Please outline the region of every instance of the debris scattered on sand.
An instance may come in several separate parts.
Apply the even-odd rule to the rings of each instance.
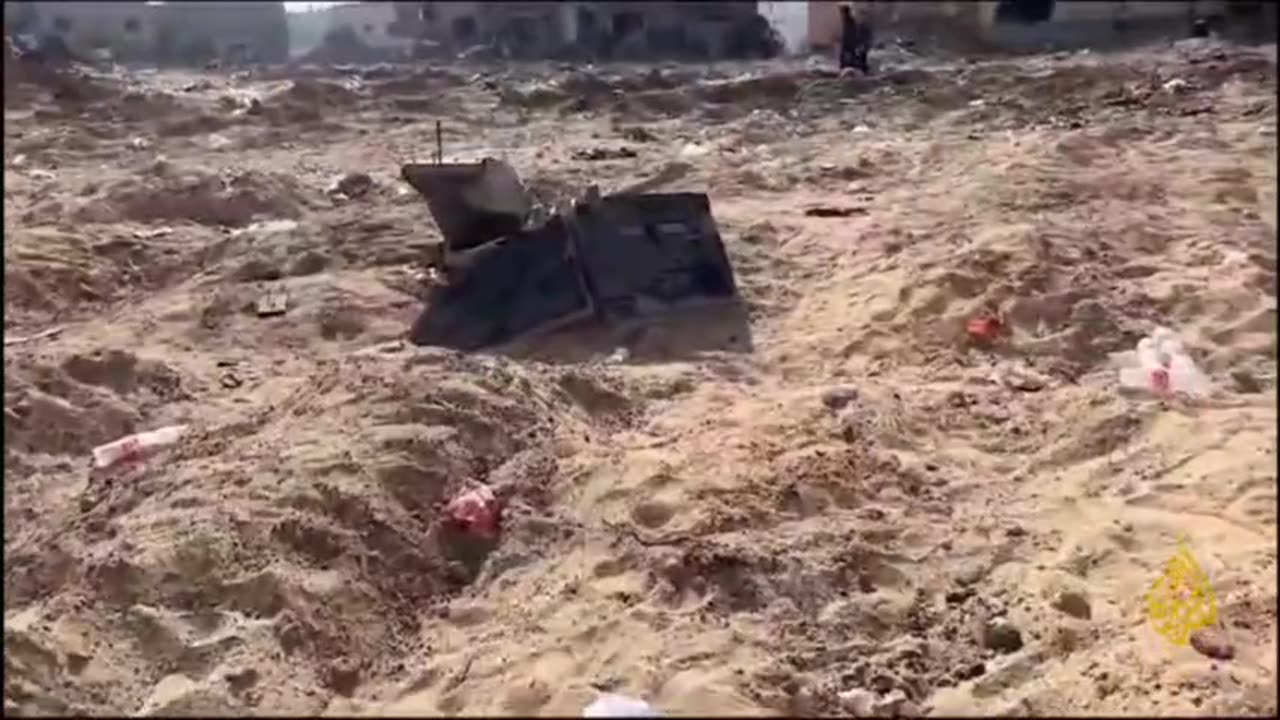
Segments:
[[[140,240],[149,240],[162,238],[173,234],[174,229],[166,226],[161,227],[142,229],[134,231],[133,236]]]
[[[221,134],[215,133],[206,138],[211,150],[219,150],[226,149],[232,146],[235,143],[231,139]]]
[[[827,389],[821,394],[821,400],[824,406],[833,411],[837,411],[843,408],[851,402],[858,398],[858,392],[856,388],[849,386],[840,386]]]
[[[983,646],[1001,653],[1011,653],[1021,649],[1023,645],[1022,633],[1007,619],[997,618],[988,621],[982,625],[981,640]]]
[[[651,131],[646,128],[638,126],[635,126],[622,129],[621,134],[624,139],[634,142],[643,143],[656,142],[660,138]]]
[[[633,149],[626,147],[611,148],[609,147],[591,147],[593,148],[578,149],[573,152],[573,157],[578,160],[589,161],[615,160],[620,159],[628,159],[637,157],[637,152]]]
[[[1235,656],[1235,650],[1226,632],[1218,626],[1196,630],[1191,634],[1190,643],[1195,650],[1206,657],[1218,660],[1232,660]]]
[[[998,381],[1003,385],[1012,389],[1024,392],[1038,392],[1044,389],[1048,384],[1048,379],[1039,373],[1021,364],[1013,363],[1007,363],[1000,366],[998,370]]]
[[[663,717],[662,713],[651,706],[645,701],[618,694],[605,694],[595,700],[583,710],[582,717],[587,718],[654,718]]]
[[[256,305],[256,312],[259,317],[272,317],[285,314],[289,307],[289,293],[283,288],[276,287],[267,290],[258,299]]]
[[[176,425],[127,436],[106,444],[93,448],[92,454],[95,468],[106,469],[119,464],[139,461],[155,451],[176,444],[186,433],[188,428],[184,425]]]
[[[403,178],[423,195],[444,239],[444,260],[450,281],[431,289],[431,297],[409,334],[415,343],[471,350],[508,343],[518,338],[558,328],[593,315],[612,321],[653,316],[667,309],[697,301],[737,301],[736,284],[705,193],[601,195],[595,185],[564,211],[534,221],[534,205],[512,168],[491,158],[473,165],[414,164],[402,168]]]
[[[680,153],[681,158],[692,159],[701,158],[709,155],[711,151],[707,147],[693,143],[688,143],[681,148]]]
[[[1092,613],[1091,606],[1087,598],[1083,593],[1071,591],[1063,591],[1058,594],[1053,603],[1054,608],[1070,616],[1080,619],[1087,620],[1091,619]]]
[[[1143,390],[1159,396],[1181,395],[1191,397],[1203,397],[1211,394],[1211,383],[1187,353],[1178,335],[1168,328],[1160,327],[1138,342],[1136,350],[1112,354],[1112,361],[1119,366],[1119,382],[1124,389]]]
[[[971,341],[979,345],[986,345],[995,341],[1004,332],[1004,324],[998,316],[990,315],[983,315],[969,320],[966,325],[966,332]]]
[[[451,500],[446,507],[446,512],[453,523],[465,532],[484,538],[494,537],[498,532],[500,510],[496,496],[488,486],[478,486],[463,493]]]
[[[340,194],[350,199],[357,199],[367,194],[374,187],[374,181],[368,174],[356,172],[344,175],[336,179],[330,186],[328,190],[328,194]]]
[[[842,206],[824,206],[808,207],[804,212],[805,216],[819,218],[843,218],[858,215],[863,215],[867,214],[868,210],[862,207]]]
[[[35,334],[26,336],[9,337],[6,335],[4,342],[5,346],[17,345],[55,337],[62,333],[64,328],[60,326],[47,329]]]

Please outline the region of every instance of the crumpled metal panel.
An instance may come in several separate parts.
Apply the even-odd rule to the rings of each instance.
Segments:
[[[737,297],[736,282],[705,193],[679,193],[675,194],[622,194],[606,196],[596,202],[578,206],[570,223],[577,257],[595,306],[602,316],[617,319],[660,312],[672,305],[697,300],[723,300]]]
[[[444,241],[446,253],[470,250],[491,241],[517,233],[522,229],[532,209],[533,203],[515,171],[503,161],[487,158],[480,163],[410,164],[402,166],[401,177],[423,196]]]
[[[569,235],[563,219],[555,216],[543,227],[492,243],[476,251],[474,263],[456,282],[434,289],[426,307],[413,326],[409,337],[415,344],[442,346],[467,351],[503,344],[522,336],[550,329],[560,324],[591,316],[593,307],[576,265],[571,260]]]
[[[677,305],[698,301],[737,299],[736,282],[705,193],[590,195],[568,212],[555,215],[536,229],[522,229],[529,216],[529,200],[512,169],[496,160],[474,165],[407,165],[402,174],[426,198],[449,249],[466,252],[468,260],[449,274],[449,284],[433,289],[427,305],[409,333],[415,344],[444,346],[466,351],[504,344],[521,337],[595,314],[608,321],[658,313]]]

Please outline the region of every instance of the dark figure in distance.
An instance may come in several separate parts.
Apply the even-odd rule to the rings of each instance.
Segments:
[[[840,9],[842,24],[839,64],[840,69],[852,67],[857,69],[865,74],[870,72],[868,61],[868,55],[872,42],[872,30],[869,22],[865,18],[860,22],[854,17],[850,4],[841,4]]]

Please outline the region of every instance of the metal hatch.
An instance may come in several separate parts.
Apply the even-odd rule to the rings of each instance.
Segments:
[[[729,300],[737,297],[736,283],[706,193],[678,193],[674,194],[622,194],[606,196],[594,202],[578,206],[570,223],[575,253],[596,308],[604,317],[617,319],[658,312],[671,305],[697,300]]]
[[[471,250],[491,241],[516,234],[523,228],[532,208],[532,201],[513,169],[503,161],[487,158],[479,163],[407,164],[401,168],[401,177],[426,200],[430,212],[443,238],[446,254]]]
[[[503,344],[522,336],[551,329],[562,324],[592,315],[592,304],[576,265],[571,258],[569,234],[562,218],[553,216],[543,227],[520,233],[476,250],[474,262],[456,282],[435,288],[409,334],[414,344],[443,346],[468,351]]]

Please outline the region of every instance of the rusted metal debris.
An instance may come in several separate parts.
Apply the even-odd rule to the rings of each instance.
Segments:
[[[737,301],[736,282],[705,193],[620,193],[602,196],[597,190],[541,220],[513,168],[495,159],[473,164],[412,164],[402,167],[402,177],[423,196],[442,236],[445,283],[432,288],[427,304],[409,334],[413,343],[472,350],[504,344],[518,338],[591,317],[604,321],[647,316],[696,301]]]
[[[288,311],[289,299],[287,291],[281,288],[269,288],[259,298],[256,304],[256,312],[259,317],[272,317],[282,315]]]
[[[805,216],[819,218],[842,218],[857,215],[867,214],[868,210],[861,207],[820,205],[807,208],[804,212]]]

